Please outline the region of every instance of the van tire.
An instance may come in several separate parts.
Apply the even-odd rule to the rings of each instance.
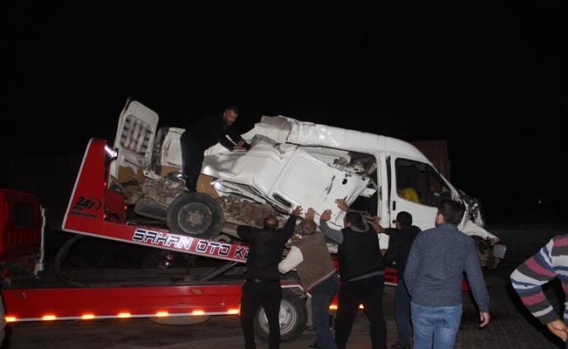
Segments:
[[[306,328],[307,324],[307,310],[305,297],[302,297],[302,290],[283,289],[283,293],[280,308],[280,313],[279,317],[280,321],[281,337],[281,342],[291,342],[300,337]],[[261,306],[254,319],[254,325],[255,331],[259,338],[268,344],[269,330],[266,315],[262,307]]]
[[[221,231],[225,221],[222,209],[215,199],[208,194],[197,192],[190,192],[181,194],[173,200],[167,211],[167,225],[173,232],[185,235],[206,239],[214,239]]]

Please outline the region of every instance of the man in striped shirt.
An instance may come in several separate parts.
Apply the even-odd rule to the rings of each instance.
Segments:
[[[568,338],[568,330],[566,323],[568,320],[568,310],[565,303],[562,320],[543,291],[542,286],[552,280],[558,278],[562,285],[564,292],[568,293],[568,234],[565,235],[558,235],[554,237],[534,255],[525,261],[514,270],[510,276],[511,284],[523,303],[532,314],[555,335],[559,337],[562,341],[566,342]]]

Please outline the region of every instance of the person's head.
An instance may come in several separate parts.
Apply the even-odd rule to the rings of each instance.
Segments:
[[[278,224],[279,224],[277,219],[274,215],[270,215],[266,217],[265,217],[263,221],[263,226],[265,230],[269,230],[270,231],[275,230],[278,228]]]
[[[413,220],[412,215],[406,211],[402,211],[397,214],[396,221],[396,226],[398,229],[407,228],[411,226],[412,226]]]
[[[235,106],[229,106],[224,109],[223,115],[223,119],[227,125],[231,126],[237,119],[238,117],[238,108]]]
[[[344,226],[347,227],[354,227],[363,230],[365,229],[365,225],[363,221],[363,219],[360,213],[354,211],[350,211],[345,214],[344,219]]]
[[[300,224],[300,232],[302,236],[307,236],[312,235],[316,232],[316,228],[317,228],[316,224],[313,220],[309,220],[303,219]]]
[[[437,214],[435,220],[436,225],[446,223],[450,224],[459,225],[462,219],[465,212],[465,208],[463,204],[459,202],[449,199],[441,199],[437,207],[438,207]]]

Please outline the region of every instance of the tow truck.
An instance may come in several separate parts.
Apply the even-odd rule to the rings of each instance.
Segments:
[[[238,316],[248,246],[237,239],[233,229],[239,224],[260,225],[262,213],[272,212],[284,220],[294,206],[314,207],[318,213],[327,208],[333,209],[332,224],[340,226],[342,212],[335,207],[334,200],[340,196],[371,219],[383,217],[381,225],[390,226],[393,215],[402,210],[410,211],[422,229],[432,226],[436,203],[441,197],[451,197],[463,202],[469,210],[462,223],[463,231],[493,245],[498,238],[485,230],[473,199],[452,186],[417,148],[402,140],[305,122],[282,116],[265,117],[251,130],[242,136],[253,144],[249,152],[229,152],[213,147],[207,151],[197,193],[185,193],[179,171],[179,137],[184,130],[173,127],[157,128],[157,114],[136,100],[128,99],[120,116],[115,141],[111,146],[105,139],[92,138],[87,145],[60,229],[72,236],[63,243],[52,262],[46,259],[44,214],[33,194],[2,190],[5,223],[2,230],[4,244],[0,248],[0,262],[2,266],[2,290],[8,322],[115,319],[129,317],[147,318],[160,323],[198,322],[216,315]],[[280,325],[283,342],[292,341],[303,333],[308,321],[306,295],[294,272],[282,277],[283,297],[280,312]],[[255,329],[261,338],[268,338],[268,325],[263,309],[255,317]],[[387,284],[396,286],[396,270],[388,268],[385,279]],[[496,267],[499,258],[490,253],[485,255],[485,266]],[[142,254],[142,262],[128,268],[118,267],[117,260],[130,265]],[[147,256],[163,256],[159,263],[146,263]],[[186,257],[181,264],[174,263],[178,256]]]
[[[63,231],[75,234],[63,243],[52,263],[45,259],[45,213],[34,194],[0,188],[3,217],[2,225],[3,243],[0,253],[2,268],[2,296],[6,306],[5,318],[9,322],[138,318],[148,318],[161,324],[176,324],[201,322],[215,315],[239,315],[241,288],[248,246],[240,243],[218,241],[178,234],[164,227],[130,223],[127,219],[127,207],[121,194],[107,186],[109,165],[112,161],[113,150],[101,139],[91,139],[85,153],[62,225]],[[294,275],[282,278],[283,296],[280,315],[282,341],[291,341],[301,335],[307,324],[306,296]],[[109,244],[96,244],[102,240],[117,243],[110,248],[111,259],[118,260],[121,254],[132,254],[123,246],[128,245],[150,252],[156,251],[186,254],[199,258],[202,264],[195,263],[169,268],[155,264],[147,267],[116,268],[112,263],[106,264],[100,262],[109,251]],[[255,328],[261,338],[268,338],[268,327],[265,314],[262,309],[255,318]],[[82,241],[93,237],[87,244]]]

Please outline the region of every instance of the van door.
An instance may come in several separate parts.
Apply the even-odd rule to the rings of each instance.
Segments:
[[[333,212],[330,222],[339,227],[343,226],[343,213],[334,201],[338,198],[345,198],[347,202],[351,202],[365,190],[369,182],[369,178],[353,172],[345,171],[329,166],[301,149],[297,149],[283,167],[268,194],[268,198],[278,206],[290,209],[299,204],[305,208],[312,207],[318,215],[328,208]]]
[[[397,213],[401,211],[406,211],[412,214],[414,224],[423,230],[431,228],[435,226],[435,218],[437,211],[437,205],[442,198],[450,198],[458,196],[433,166],[423,162],[393,156],[391,159],[391,181],[390,185],[391,205],[391,217],[396,217]]]
[[[135,100],[129,98],[126,103],[120,116],[114,143],[114,149],[118,151],[117,164],[134,168],[145,168],[150,165],[152,156],[152,150],[156,134],[159,117],[157,113]]]

